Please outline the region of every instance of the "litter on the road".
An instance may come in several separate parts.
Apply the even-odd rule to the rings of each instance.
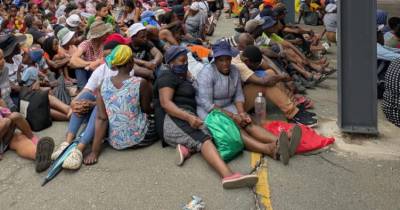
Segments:
[[[186,205],[183,208],[183,210],[201,210],[205,209],[205,202],[202,200],[203,199],[197,196],[192,196],[192,200]]]

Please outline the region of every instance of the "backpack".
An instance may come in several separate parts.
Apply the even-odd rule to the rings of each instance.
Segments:
[[[304,15],[304,23],[307,25],[317,26],[319,22],[319,17],[318,13],[314,12],[306,12]]]
[[[32,130],[36,132],[39,131],[43,130],[51,126],[52,124],[52,119],[50,113],[50,106],[49,102],[48,93],[47,91],[31,91],[30,96],[28,101],[29,103],[27,107],[26,114],[26,119],[28,122]]]

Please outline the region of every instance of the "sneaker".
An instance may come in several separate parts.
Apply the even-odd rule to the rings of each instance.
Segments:
[[[79,149],[75,148],[71,153],[64,161],[62,167],[65,169],[75,170],[80,168],[82,164],[83,158],[82,152]]]
[[[35,171],[39,173],[44,171],[50,167],[51,163],[51,155],[54,149],[54,141],[52,138],[48,137],[44,137],[39,140],[36,147],[35,164]]]
[[[247,187],[252,187],[257,184],[258,180],[258,176],[256,175],[243,175],[239,173],[236,173],[232,175],[224,178],[223,177],[222,182],[223,188],[227,189],[231,189]]]
[[[299,124],[301,124],[307,126],[311,128],[317,126],[318,122],[317,120],[313,118],[308,114],[303,111],[299,111],[293,118],[291,121],[292,122]]]
[[[297,107],[300,111],[301,112],[302,112],[306,115],[312,117],[316,117],[316,114],[312,112],[307,111],[305,106],[303,102],[302,104],[297,105]]]
[[[185,160],[189,158],[190,157],[190,153],[189,149],[182,145],[178,144],[176,148],[176,155],[177,153],[176,162],[177,166],[182,166]]]
[[[68,147],[70,143],[66,142],[64,142],[60,144],[55,152],[51,155],[51,159],[54,160],[56,160],[65,149],[66,148]]]

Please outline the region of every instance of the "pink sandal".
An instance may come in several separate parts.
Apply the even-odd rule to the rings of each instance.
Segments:
[[[247,187],[252,187],[257,184],[258,180],[258,176],[256,175],[243,175],[239,173],[234,173],[233,175],[223,178],[222,181],[223,188],[227,189],[231,189]]]
[[[177,153],[176,162],[177,166],[182,166],[185,160],[189,158],[190,157],[190,153],[189,149],[182,145],[178,144],[176,148],[176,155]]]

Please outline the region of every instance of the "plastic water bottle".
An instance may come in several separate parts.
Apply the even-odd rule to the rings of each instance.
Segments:
[[[255,105],[254,103],[255,109],[255,115],[256,123],[257,125],[261,125],[264,119],[265,121],[266,117],[266,100],[262,93],[260,92],[258,92],[258,94],[255,100]]]

